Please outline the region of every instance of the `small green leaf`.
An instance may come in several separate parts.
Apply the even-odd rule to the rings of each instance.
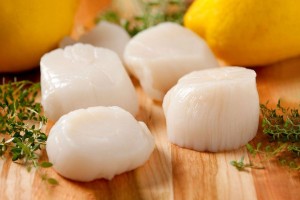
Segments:
[[[265,148],[266,153],[267,152],[271,152],[272,150],[271,146],[269,145],[268,144]]]
[[[32,168],[32,166],[28,165],[26,169],[27,169],[28,172],[30,172]]]
[[[248,143],[246,145],[247,150],[252,154],[254,153],[254,149],[252,145]]]
[[[15,161],[19,159],[20,155],[21,154],[15,153],[14,153],[12,157],[12,161]]]
[[[263,143],[259,142],[256,147],[256,150],[259,151],[262,145],[262,144]]]
[[[47,181],[49,184],[54,185],[58,185],[59,184],[57,180],[53,178],[48,178]]]
[[[53,164],[49,162],[42,162],[42,163],[38,165],[43,168],[48,168],[53,166]]]

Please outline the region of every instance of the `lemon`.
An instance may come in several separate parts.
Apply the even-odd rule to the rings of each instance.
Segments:
[[[284,1],[276,0],[195,0],[183,18],[185,26],[191,29],[204,38],[217,56],[232,65],[251,66],[256,66],[270,64],[290,57],[294,57],[300,54],[300,0],[286,0]]]
[[[43,54],[56,47],[61,38],[69,34],[72,28],[73,20],[78,2],[78,0],[1,0],[0,3],[0,72],[17,72],[27,70],[38,66],[40,58]]]

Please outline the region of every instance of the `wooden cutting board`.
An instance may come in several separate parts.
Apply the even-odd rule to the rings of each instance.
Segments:
[[[265,163],[266,170],[251,170],[247,172],[240,172],[230,165],[230,160],[237,160],[244,156],[246,162],[250,159],[245,148],[230,152],[216,153],[198,152],[178,147],[169,143],[167,139],[165,121],[161,104],[152,102],[143,92],[137,83],[136,88],[139,96],[140,108],[137,119],[145,122],[155,137],[156,147],[148,162],[143,166],[133,171],[116,176],[112,181],[100,180],[87,183],[74,182],[63,178],[50,169],[38,173],[33,171],[29,174],[24,167],[12,162],[8,159],[0,161],[0,200],[13,199],[17,200],[22,199],[57,199],[61,200],[68,199],[78,199],[82,200],[97,199],[161,199],[165,200],[174,199],[178,200],[201,199],[232,199],[236,200],[245,199],[253,200],[258,199],[280,199],[284,200],[299,199],[300,177],[298,172],[291,171],[281,166],[275,161]],[[278,98],[282,99],[284,106],[296,106],[300,104],[300,57],[270,66],[255,68],[257,75],[257,83],[261,104],[269,100],[271,105],[276,105]],[[15,75],[0,75],[9,78],[16,76],[20,79],[39,80],[39,71],[35,70],[27,73]],[[56,178],[59,182],[59,186],[51,187],[41,180],[41,175],[45,171],[50,176]],[[262,139],[263,135],[260,129],[254,142]],[[44,153],[42,159],[47,159]],[[48,129],[52,126],[50,122]]]
[[[156,140],[156,147],[149,161],[143,166],[133,171],[116,176],[112,181],[100,180],[87,183],[74,182],[63,178],[50,169],[45,170],[49,176],[56,178],[59,182],[58,186],[52,187],[43,182],[39,173],[32,172],[28,173],[24,167],[8,160],[0,160],[0,199],[82,199],[208,199],[267,199],[290,199],[299,199],[300,178],[298,173],[281,166],[275,161],[265,163],[266,170],[251,170],[247,172],[240,172],[230,165],[230,161],[239,159],[244,155],[247,162],[249,158],[245,147],[231,152],[216,153],[198,152],[178,147],[169,143],[166,134],[165,118],[160,103],[154,103],[145,95],[137,83],[136,88],[139,95],[140,109],[137,119],[145,122],[149,127]],[[270,101],[270,105],[275,105],[278,99],[282,99],[285,106],[294,106],[300,103],[300,57],[271,66],[256,68],[257,76],[257,84],[261,102]],[[39,78],[39,71],[19,76],[19,78]],[[253,140],[258,140],[262,138],[262,133],[259,129],[257,137]],[[46,159],[45,153],[42,159]]]

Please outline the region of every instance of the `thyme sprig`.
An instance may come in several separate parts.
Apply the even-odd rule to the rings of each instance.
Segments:
[[[185,13],[188,6],[186,0],[164,0],[160,1],[156,0],[141,0],[141,6],[142,10],[141,15],[137,15],[130,19],[121,19],[117,13],[113,11],[109,11],[102,13],[96,21],[98,22],[104,20],[119,24],[124,27],[127,32],[132,36],[133,36],[142,31],[148,28],[158,24],[162,22],[174,22],[179,24],[183,24],[183,17]]]
[[[27,81],[20,81],[18,82],[10,82],[6,84],[0,85],[0,156],[3,157],[10,155],[13,162],[17,162],[26,166],[28,171],[33,167],[37,169],[41,167],[44,168],[48,167],[53,164],[46,162],[39,163],[39,158],[40,150],[45,147],[47,138],[46,134],[42,131],[43,127],[47,122],[47,118],[42,113],[42,105],[36,101],[37,96],[40,90],[40,84]]]
[[[264,169],[264,166],[259,166],[255,165],[251,162],[247,163],[244,162],[244,157],[243,155],[239,161],[235,160],[234,160],[229,163],[237,169],[237,170],[242,171],[247,171],[247,168],[258,169]]]
[[[300,138],[300,117],[298,109],[295,109],[285,108],[281,106],[281,102],[279,99],[277,104],[276,109],[271,109],[267,107],[268,103],[260,105],[261,112],[263,117],[262,121],[263,133],[270,135],[273,139],[274,140],[282,141],[299,142]]]
[[[256,145],[256,147],[252,146],[251,144],[247,144],[247,149],[251,156],[251,160],[255,160],[257,155],[258,155],[262,158],[259,162],[263,163],[263,162],[271,160],[276,160],[282,165],[287,166],[291,169],[300,170],[300,164],[299,166],[300,157],[297,146],[293,146],[295,145],[287,142],[275,142],[262,144],[261,142]]]
[[[299,110],[296,108],[291,109],[282,107],[280,99],[278,101],[275,109],[268,107],[268,102],[265,104],[261,104],[260,108],[262,116],[262,124],[263,132],[268,138],[268,140],[259,142],[255,145],[249,144],[245,145],[248,151],[251,156],[251,160],[255,160],[256,156],[258,155],[263,159],[258,162],[264,162],[268,160],[278,160],[280,164],[287,166],[291,169],[300,170],[300,119]],[[233,161],[230,163],[240,171],[240,167],[249,167],[243,163],[242,159],[240,164],[238,161]]]

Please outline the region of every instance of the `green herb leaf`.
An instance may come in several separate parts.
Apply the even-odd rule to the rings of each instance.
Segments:
[[[41,166],[43,168],[48,168],[53,166],[53,164],[49,162],[43,162],[38,165]]]
[[[54,185],[58,185],[59,184],[57,180],[53,178],[48,178],[47,181],[49,184]]]
[[[255,150],[254,149],[252,145],[248,143],[246,145],[247,150],[252,154],[253,154]]]

